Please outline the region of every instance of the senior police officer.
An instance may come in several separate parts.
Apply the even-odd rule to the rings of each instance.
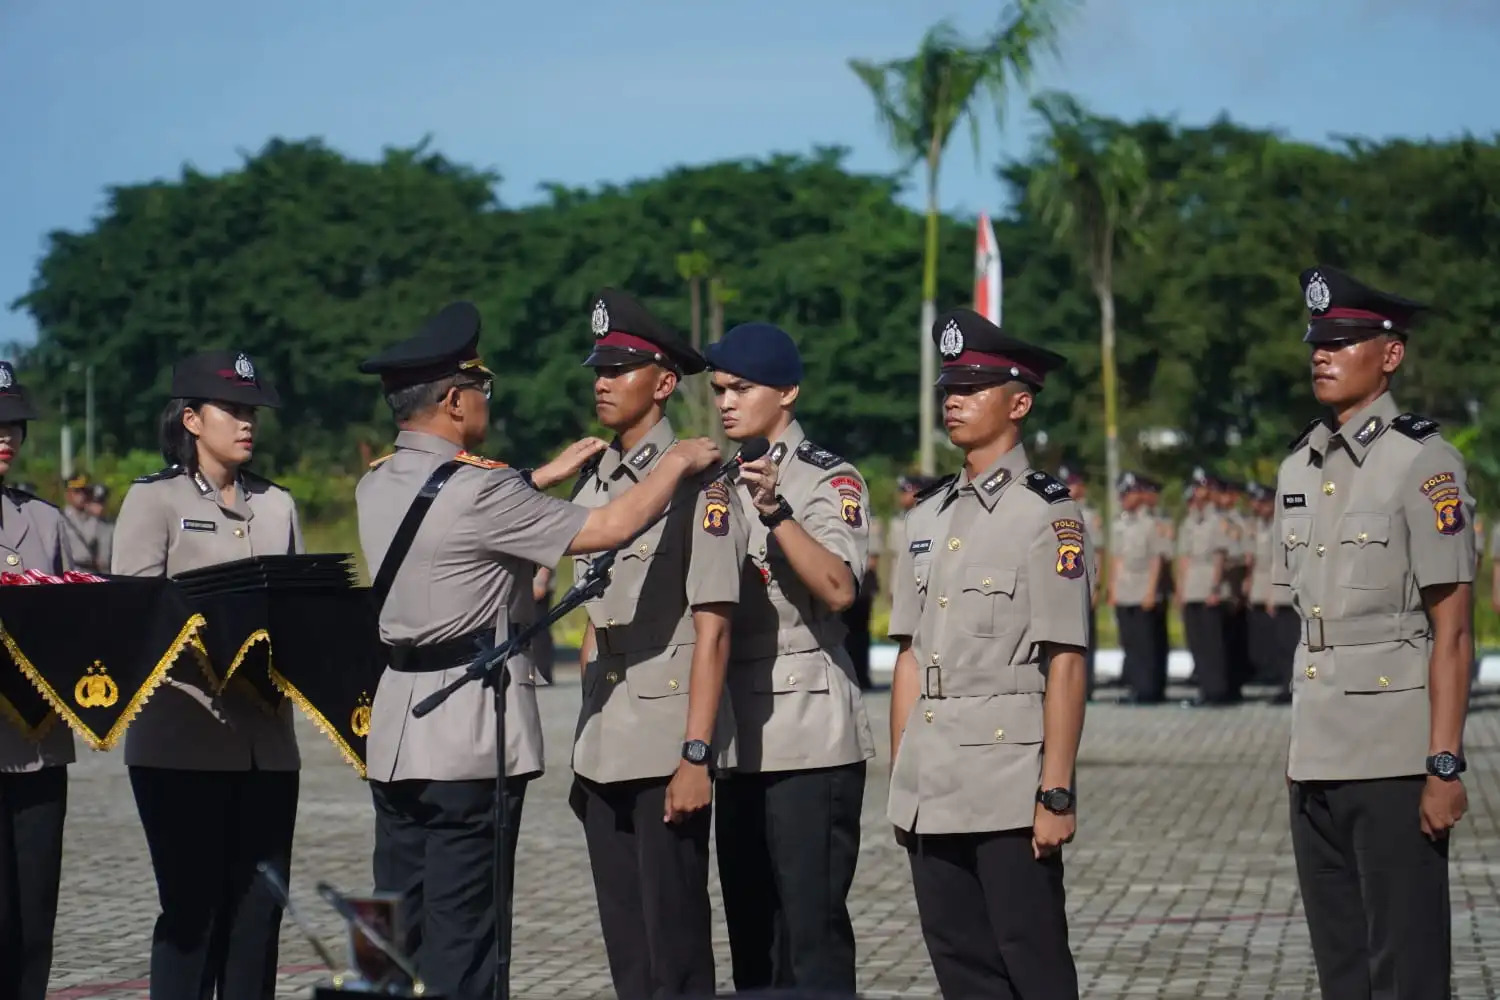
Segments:
[[[924,938],[944,997],[1077,998],[1079,985],[1068,942],[1061,848],[1075,833],[1073,776],[1084,717],[1090,546],[1080,509],[1061,482],[1029,465],[1020,430],[1048,371],[1063,363],[1063,357],[1013,338],[973,311],[959,308],[937,319],[932,332],[943,360],[944,417],[951,441],[966,453],[963,471],[934,487],[908,517],[908,545],[897,570],[890,633],[899,645],[890,717],[893,761],[888,813],[908,851]]]
[[[581,652],[584,692],[573,752],[573,806],[584,827],[612,979],[621,1000],[712,994],[715,982],[708,870],[713,768],[733,765],[733,717],[724,688],[732,617],[739,594],[748,533],[737,496],[722,479],[699,480],[680,488],[668,515],[622,552],[603,595],[587,603],[589,623]],[[678,441],[664,408],[682,378],[705,370],[704,359],[630,295],[606,288],[596,297],[590,321],[596,340],[584,364],[594,369],[596,417],[617,436],[575,496],[580,504],[596,507],[634,491]],[[588,571],[588,560],[578,560],[576,577]]]
[[[1159,637],[1154,618],[1162,612],[1158,600],[1162,584],[1163,555],[1158,524],[1145,508],[1146,482],[1133,471],[1121,475],[1118,489],[1122,508],[1112,537],[1114,548],[1109,557],[1110,574],[1107,586],[1108,602],[1115,610],[1123,657],[1122,678],[1127,689],[1123,702],[1131,704],[1155,704],[1163,701],[1166,676],[1158,671],[1161,658],[1157,645]]]
[[[53,712],[29,733],[18,720],[0,718],[0,1000],[43,1000],[46,994],[53,952],[53,937],[59,890],[68,786],[67,765],[75,761],[75,746],[71,731]],[[32,570],[55,575],[70,568],[62,511],[29,493],[6,485],[0,494],[0,571],[18,573]],[[0,361],[0,484],[26,439],[29,422],[40,416],[9,362]]]
[[[403,894],[407,947],[430,988],[459,1000],[487,998],[497,975],[497,909],[509,914],[510,883],[502,901],[494,899],[493,819],[497,737],[492,695],[479,684],[467,685],[422,719],[411,716],[412,706],[451,681],[475,658],[478,640],[502,641],[530,624],[537,612],[531,589],[536,567],[553,565],[565,556],[619,547],[664,509],[682,476],[696,474],[718,456],[708,440],[680,442],[629,495],[591,511],[538,491],[565,480],[605,444],[597,439],[581,441],[533,473],[474,456],[488,429],[492,375],[479,358],[480,314],[471,304],[459,301],[431,316],[415,335],[361,364],[361,372],[378,375],[399,430],[393,453],[377,461],[358,484],[356,494],[362,551],[375,573],[377,597],[386,588],[379,629],[390,658],[374,698],[366,764],[376,813],[374,873],[376,889]],[[524,652],[508,661],[504,795],[512,797],[505,840],[507,874],[512,865],[526,780],[542,773],[544,763],[533,666]]]
[[[1474,560],[1473,507],[1461,454],[1439,435],[1437,422],[1400,410],[1388,389],[1405,357],[1408,333],[1425,306],[1366,286],[1333,267],[1315,267],[1302,272],[1314,395],[1330,412],[1304,430],[1278,472],[1277,493],[1281,553],[1274,582],[1289,589],[1305,629],[1296,656],[1288,776],[1293,845],[1322,994],[1326,998],[1447,998],[1450,990],[1451,945],[1448,858],[1451,831],[1465,813],[1463,738],[1469,688]]]
[[[800,355],[788,333],[768,323],[750,323],[735,327],[706,351],[725,434],[734,442],[762,436],[772,443],[768,454],[740,469],[741,501],[759,514],[751,529],[730,647],[729,685],[737,731],[737,770],[718,781],[717,857],[736,986],[739,991],[776,987],[851,996],[855,990],[855,938],[846,902],[857,862],[866,762],[876,752],[855,671],[845,650],[839,612],[854,602],[867,559],[869,512],[865,481],[854,465],[809,441],[794,413],[804,372]]]
[[[1230,550],[1233,544],[1228,523],[1215,507],[1213,500],[1219,481],[1201,468],[1193,471],[1189,488],[1188,512],[1179,530],[1177,549],[1179,564],[1177,601],[1181,608],[1186,639],[1193,661],[1193,673],[1199,688],[1198,698],[1188,704],[1196,706],[1228,705],[1233,697],[1224,623],[1224,610],[1230,587],[1228,573]]]

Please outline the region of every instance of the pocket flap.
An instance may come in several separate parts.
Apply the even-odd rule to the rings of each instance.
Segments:
[[[1390,515],[1383,513],[1352,513],[1344,515],[1340,523],[1340,541],[1361,546],[1372,544],[1388,545],[1390,534]]]
[[[1375,694],[1423,689],[1427,686],[1428,668],[1425,657],[1410,654],[1399,656],[1361,657],[1358,661],[1338,663],[1343,680],[1343,691],[1352,694]]]
[[[915,585],[919,591],[925,590],[929,584],[932,560],[931,556],[914,559],[914,571]]]
[[[621,558],[642,560],[651,558],[660,551],[669,547],[670,536],[665,536],[666,522],[661,520],[620,552]]]
[[[626,671],[626,683],[630,693],[639,698],[661,698],[686,694],[688,690],[691,658],[670,655],[630,665]]]
[[[800,691],[825,692],[829,690],[827,662],[821,657],[806,656],[802,657],[784,657],[780,663],[773,663],[758,672],[754,680],[753,690],[760,693],[786,693]]]
[[[1281,521],[1281,541],[1289,548],[1308,545],[1312,529],[1312,516],[1284,516]]]
[[[1010,745],[1033,745],[1042,743],[1044,730],[1042,703],[1040,697],[1021,699],[1000,699],[984,706],[965,710],[965,715],[959,726],[959,744],[965,746]]]
[[[962,590],[989,595],[1002,594],[1010,596],[1015,592],[1018,574],[1016,568],[975,566],[965,566],[962,570]]]

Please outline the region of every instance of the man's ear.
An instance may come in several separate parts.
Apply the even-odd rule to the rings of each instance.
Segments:
[[[1404,360],[1405,348],[1405,341],[1398,337],[1392,336],[1387,338],[1382,357],[1382,372],[1388,376],[1394,373]]]
[[[653,394],[653,399],[658,403],[665,403],[672,395],[679,383],[679,376],[670,369],[661,368]]]

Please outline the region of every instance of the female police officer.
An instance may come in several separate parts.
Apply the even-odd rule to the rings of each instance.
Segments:
[[[0,1000],[42,1000],[46,992],[52,956],[52,939],[58,896],[67,787],[66,765],[76,758],[70,730],[54,714],[47,717],[34,740],[0,719],[0,971]],[[61,511],[27,492],[5,487],[0,504],[0,570],[13,573],[34,570],[57,574],[65,568]],[[27,422],[38,417],[9,363],[0,362],[0,483],[26,438]]]
[[[280,909],[255,880],[256,864],[265,861],[287,875],[297,803],[300,760],[288,702],[273,711],[263,707],[244,680],[235,678],[219,693],[210,691],[197,667],[184,660],[156,691],[127,735],[126,762],[156,875],[161,910],[153,934],[149,994],[156,1000],[197,999],[216,991],[223,1000],[269,996],[275,975]],[[243,468],[253,453],[257,406],[278,406],[279,398],[245,354],[216,350],[186,358],[174,368],[171,399],[162,416],[161,447],[169,467],[135,481],[125,497],[117,523],[112,565],[118,575],[170,575],[242,558],[301,552],[302,540],[294,501],[285,490]]]

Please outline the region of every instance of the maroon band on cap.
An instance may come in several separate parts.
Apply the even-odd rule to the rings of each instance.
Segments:
[[[1366,320],[1378,323],[1396,325],[1396,319],[1377,313],[1364,310],[1338,307],[1329,309],[1323,313],[1313,317],[1314,321],[1333,319]]]
[[[1043,376],[1027,366],[1005,356],[970,349],[962,351],[956,358],[946,359],[943,364],[943,368],[958,367],[974,367],[998,369],[1015,369],[1018,377],[1038,385],[1042,384]]]
[[[215,371],[217,375],[229,381],[234,381],[242,383],[254,383],[255,379],[247,379],[243,377],[237,372],[232,369],[226,370],[223,369]]]
[[[659,346],[643,338],[628,333],[617,331],[610,331],[596,341],[596,346],[625,348],[644,352],[653,355],[664,353]]]

